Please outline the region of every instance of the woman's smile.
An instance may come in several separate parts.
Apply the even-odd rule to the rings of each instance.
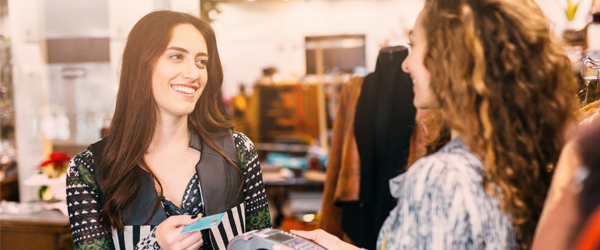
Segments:
[[[198,86],[191,84],[172,84],[171,87],[174,90],[183,95],[187,97],[194,97],[194,95],[196,91],[198,88]]]

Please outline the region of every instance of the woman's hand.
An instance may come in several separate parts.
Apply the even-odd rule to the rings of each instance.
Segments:
[[[161,248],[165,250],[198,250],[203,243],[201,231],[196,231],[180,234],[181,231],[185,225],[192,223],[199,219],[188,215],[172,215],[157,226],[155,233],[156,241]],[[203,217],[200,213],[198,217]]]
[[[290,230],[292,234],[296,234],[307,239],[309,239],[324,247],[328,249],[335,250],[339,249],[352,250],[359,250],[360,248],[347,243],[321,229],[310,231],[304,231]]]

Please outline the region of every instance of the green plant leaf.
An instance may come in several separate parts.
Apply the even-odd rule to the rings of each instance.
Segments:
[[[39,190],[38,191],[38,196],[40,200],[43,200],[43,193],[49,188],[46,186],[41,186]]]

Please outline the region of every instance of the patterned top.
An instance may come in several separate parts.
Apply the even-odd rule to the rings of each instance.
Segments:
[[[75,249],[115,249],[112,237],[98,222],[99,214],[102,206],[98,194],[98,188],[93,174],[94,166],[92,153],[89,149],[82,152],[71,159],[67,173],[67,198],[68,208]],[[246,231],[271,227],[270,216],[258,157],[253,143],[242,133],[234,132],[233,136],[244,177],[243,191],[245,195],[245,217]],[[203,213],[204,209],[200,195],[198,177],[196,173],[191,179],[185,191],[181,209],[165,198],[161,201],[167,217],[173,215]],[[140,240],[135,249],[160,249],[154,236],[155,226],[148,237]],[[208,235],[207,230],[202,231],[204,242],[201,249],[212,249]]]
[[[518,248],[511,223],[500,208],[501,200],[497,197],[492,197],[484,191],[482,183],[482,162],[472,153],[460,138],[456,138],[434,154],[419,160],[405,173],[390,180],[390,187],[392,195],[398,199],[398,204],[390,213],[380,231],[377,243],[377,249],[510,249]]]

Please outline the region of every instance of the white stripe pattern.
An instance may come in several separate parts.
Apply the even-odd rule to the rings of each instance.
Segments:
[[[152,229],[151,231],[151,226],[140,226],[140,240],[144,239],[144,238],[148,237],[149,234],[150,236]]]
[[[244,201],[242,204],[241,202],[241,206],[242,210],[241,208],[242,211],[241,212],[243,220],[243,224],[244,222],[243,226],[244,232],[246,227],[245,225],[246,223],[245,213],[246,209],[246,205]]]
[[[224,226],[225,232],[227,236],[227,239],[232,239],[234,236],[232,228],[232,225],[230,221],[229,222],[229,218],[226,214],[223,219],[222,224]]]
[[[123,235],[124,233],[125,248],[128,249],[134,249],[133,236],[133,227],[131,226],[125,226]]]
[[[235,236],[232,228],[236,227],[238,235],[244,233],[245,229],[245,217],[244,219],[244,223],[240,223],[239,220],[240,215],[244,218],[245,209],[245,205],[242,201],[238,206],[231,208],[227,213],[231,213],[234,220],[230,222],[229,216],[225,215],[219,225],[211,228],[210,229],[214,237],[214,241],[219,249],[226,250],[225,239],[229,243]],[[220,229],[218,228],[222,228],[225,232],[225,236],[222,235]]]
[[[113,230],[112,233],[112,237],[115,248],[115,250],[121,250],[120,247],[119,241],[118,234],[117,230]]]
[[[125,249],[120,249],[119,232],[113,229],[112,232],[112,237],[115,248],[115,250],[122,250],[135,249],[135,246],[140,242],[134,242],[133,236],[134,228],[139,228],[139,241],[143,240],[152,234],[152,226],[150,225],[134,226],[130,225],[126,225],[123,232]]]
[[[210,229],[213,234],[215,243],[217,244],[219,250],[220,249],[226,249],[225,245],[222,239],[222,237],[218,229],[218,225],[217,227],[214,227],[210,228]]]
[[[239,219],[241,217],[237,216],[239,213],[237,206],[232,209],[233,214],[234,214],[233,218],[234,218],[235,225],[238,233],[239,234],[243,233],[242,226]]]

